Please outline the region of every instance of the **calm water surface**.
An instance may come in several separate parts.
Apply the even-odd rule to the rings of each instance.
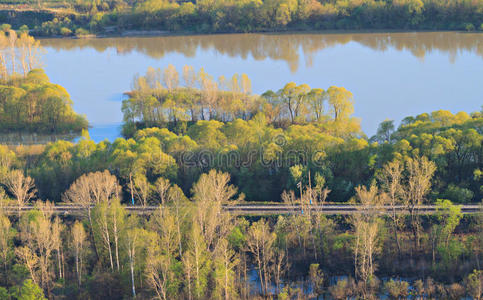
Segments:
[[[63,85],[70,92],[76,112],[85,114],[92,125],[91,136],[96,142],[106,138],[112,141],[119,136],[119,127],[122,122],[121,102],[123,92],[130,90],[132,78],[137,73],[143,74],[149,66],[163,68],[171,63],[180,70],[184,64],[192,65],[197,69],[203,67],[210,75],[231,77],[235,73],[246,73],[251,79],[254,93],[262,93],[268,89],[277,90],[287,82],[306,83],[313,87],[343,86],[354,94],[356,116],[362,118],[362,129],[370,136],[374,134],[379,123],[387,118],[398,122],[406,116],[442,109],[453,111],[478,111],[483,103],[483,33],[425,32],[421,33],[291,34],[254,34],[119,38],[85,39],[45,39],[40,42],[46,50],[44,57],[44,68],[53,82]]]

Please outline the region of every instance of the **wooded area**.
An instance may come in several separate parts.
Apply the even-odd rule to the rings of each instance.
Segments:
[[[371,212],[373,205],[394,204],[405,205],[409,208],[426,201],[431,188],[431,179],[436,169],[435,164],[424,158],[409,159],[405,165],[395,161],[384,166],[376,182],[369,187],[359,186],[355,189],[355,201],[362,213],[347,217],[330,217],[308,210],[304,214],[256,218],[235,217],[222,209],[222,205],[237,202],[237,188],[230,184],[230,175],[215,170],[202,174],[191,190],[193,196],[188,199],[177,185],[164,178],[158,179],[154,187],[159,208],[149,217],[128,216],[124,205],[120,203],[121,187],[116,178],[108,171],[89,173],[78,178],[63,195],[64,202],[85,206],[83,219],[53,216],[53,203],[40,200],[35,203],[35,210],[7,217],[1,208],[8,204],[8,200],[0,201],[0,257],[3,266],[0,278],[0,295],[6,299],[42,299],[68,296],[121,299],[125,298],[246,299],[260,298],[301,299],[323,295],[336,299],[356,298],[373,300],[384,294],[395,300],[411,296],[421,299],[460,299],[465,296],[481,299],[483,287],[483,273],[479,270],[483,242],[481,214],[463,218],[459,207],[448,200],[437,200],[437,215],[423,217],[415,214],[382,216]],[[331,192],[319,179],[316,185],[303,185],[301,198],[293,190],[284,192],[282,197],[288,205],[324,204]],[[17,178],[21,185],[8,185],[9,191],[15,193],[17,199],[27,200],[35,191],[30,178],[14,172],[8,172],[7,178]],[[398,277],[417,278],[410,283]]]
[[[483,0],[361,0],[357,1],[335,0],[247,0],[240,1],[220,0],[180,1],[168,0],[127,1],[119,0],[111,1],[91,0],[63,1],[3,0],[5,13],[0,15],[0,22],[14,23],[18,26],[27,25],[38,35],[85,35],[89,33],[113,33],[128,30],[160,30],[172,32],[197,32],[201,33],[232,32],[280,31],[293,30],[328,30],[332,29],[351,30],[372,29],[425,30],[483,30]]]

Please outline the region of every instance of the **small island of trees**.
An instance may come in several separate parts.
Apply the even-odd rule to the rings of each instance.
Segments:
[[[40,54],[42,50],[38,42],[25,32],[19,34],[7,27],[0,31],[0,133],[10,132],[56,134],[67,133],[79,133],[88,127],[88,123],[84,116],[78,115],[72,109],[72,101],[67,91],[59,85],[51,83],[48,77],[40,67]]]

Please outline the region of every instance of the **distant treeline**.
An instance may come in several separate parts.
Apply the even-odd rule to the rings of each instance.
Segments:
[[[62,3],[55,1],[30,2],[11,0],[2,2],[9,4],[23,3],[24,7],[39,9],[38,19],[29,11],[19,12],[16,18],[24,18],[27,25],[31,26],[37,35],[65,35],[110,32],[129,30],[158,30],[207,33],[216,32],[245,32],[299,30],[326,30],[335,29],[350,30],[373,29],[420,30],[481,30],[483,22],[483,0],[456,0],[452,1],[440,0],[366,0],[356,1],[334,0],[247,0],[238,1],[220,0],[185,1],[154,0],[138,1],[69,1]],[[6,22],[12,19],[8,13],[3,17]],[[52,17],[49,21],[44,20],[50,11]]]

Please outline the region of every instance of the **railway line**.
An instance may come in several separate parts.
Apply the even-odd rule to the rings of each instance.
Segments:
[[[383,214],[410,214],[409,208],[405,206],[378,206],[364,207],[356,205],[308,205],[304,206],[296,205],[279,205],[275,204],[269,205],[255,205],[224,205],[223,209],[234,214],[243,215],[267,215],[290,214],[305,214],[310,213],[330,215],[348,215],[360,213]],[[55,205],[52,209],[53,213],[59,215],[82,215],[88,208],[77,205],[66,205]],[[145,214],[150,214],[156,210],[159,206],[125,206],[128,213]],[[422,205],[413,207],[413,213],[422,215],[436,213],[437,207],[433,205]],[[19,208],[16,206],[7,206],[2,209],[8,214],[13,214],[24,213],[33,209],[36,207],[30,206],[24,206]],[[481,205],[460,205],[463,214],[473,214],[483,212]]]

